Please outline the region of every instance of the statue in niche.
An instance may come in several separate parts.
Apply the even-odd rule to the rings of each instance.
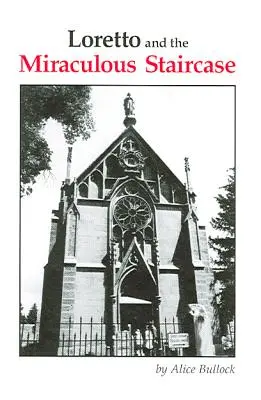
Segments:
[[[125,115],[128,116],[132,116],[134,115],[134,111],[135,107],[134,106],[134,102],[132,98],[130,93],[128,93],[126,98],[124,100],[124,105]]]

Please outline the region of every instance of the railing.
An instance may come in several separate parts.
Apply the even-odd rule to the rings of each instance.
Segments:
[[[91,317],[90,322],[84,322],[81,317],[79,322],[73,322],[70,318],[68,323],[60,323],[60,337],[59,344],[58,355],[65,356],[106,356],[111,354],[108,354],[108,346],[106,343],[106,326],[102,319],[98,322],[94,322]]]
[[[109,356],[120,357],[143,356],[186,356],[193,345],[193,335],[190,327],[182,325],[177,319],[165,320],[159,324],[159,328],[156,335],[146,337],[143,326],[140,329],[140,336],[135,335],[135,329],[130,325],[123,327],[117,324],[112,327],[107,327],[103,320],[95,321],[92,318],[88,321],[81,319],[77,322],[70,319],[66,322],[60,324],[60,331],[59,340],[57,343],[57,355],[62,356],[85,356],[89,357],[96,356]],[[21,324],[20,333],[20,355],[38,355],[39,343],[39,323],[34,324]],[[180,347],[171,348],[169,338],[172,333],[189,333],[189,349]],[[234,328],[231,324],[229,334],[232,350],[234,352]],[[43,351],[40,355],[45,355]]]
[[[31,324],[24,323],[20,325],[20,354],[23,355],[36,355],[39,341],[39,323]]]
[[[106,329],[106,325],[102,319],[96,323],[91,317],[90,322],[84,322],[81,317],[79,322],[73,322],[69,319],[68,323],[61,323],[58,355],[63,356],[153,356],[160,355],[164,356],[169,355],[183,355],[182,349],[171,350],[168,346],[168,337],[169,333],[177,333],[184,332],[179,322],[173,318],[171,322],[166,320],[160,324],[160,330],[156,335],[150,336],[146,339],[144,329],[141,329],[139,343],[137,341],[135,331],[130,324],[124,329],[119,325],[115,324],[110,332]]]

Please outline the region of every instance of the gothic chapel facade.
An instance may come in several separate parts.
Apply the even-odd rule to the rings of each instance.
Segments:
[[[61,341],[73,330],[75,335],[81,333],[80,341],[94,335],[102,342],[100,335],[104,335],[104,345],[111,355],[115,354],[113,339],[121,332],[125,332],[132,327],[143,329],[147,321],[153,321],[158,333],[159,341],[168,332],[185,332],[189,333],[190,347],[184,350],[184,355],[197,355],[193,318],[189,314],[189,304],[201,304],[211,317],[211,293],[209,288],[212,277],[209,261],[207,241],[205,227],[199,225],[194,206],[195,196],[190,184],[188,159],[184,159],[187,181],[186,186],[175,176],[135,129],[134,103],[129,93],[124,102],[125,116],[124,122],[126,129],[76,180],[70,182],[69,175],[62,186],[59,208],[53,212],[51,230],[49,261],[45,267],[40,328],[40,344],[45,354],[60,354],[62,345]],[[84,322],[92,321],[91,332],[85,327]],[[176,326],[173,321],[179,321]]]

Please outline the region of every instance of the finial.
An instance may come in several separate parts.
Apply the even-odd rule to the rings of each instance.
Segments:
[[[124,100],[124,108],[125,114],[124,125],[127,127],[131,125],[135,125],[136,124],[135,111],[134,113],[135,108],[134,105],[134,101],[129,92]]]
[[[195,199],[196,195],[193,190],[191,185],[190,176],[190,169],[189,158],[187,157],[184,158],[185,164],[185,169],[187,181],[187,189],[189,197],[190,202],[195,203]]]
[[[189,161],[188,157],[186,157],[184,158],[185,162],[185,172],[188,173],[186,172],[190,171]]]
[[[189,192],[193,191],[192,190],[190,180],[190,171],[189,158],[187,157],[184,158],[185,164],[185,169],[187,181],[187,187]]]
[[[68,184],[70,183],[70,174],[71,170],[72,156],[72,145],[70,145],[68,146],[67,161],[66,178],[65,182]]]

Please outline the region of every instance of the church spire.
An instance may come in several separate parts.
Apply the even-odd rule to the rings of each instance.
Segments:
[[[134,101],[129,92],[124,100],[124,107],[125,115],[124,124],[126,127],[126,128],[132,125],[134,125],[136,124],[135,111],[134,113],[135,108],[134,105]]]

